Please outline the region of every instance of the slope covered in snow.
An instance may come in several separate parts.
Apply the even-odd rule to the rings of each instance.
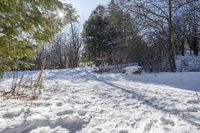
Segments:
[[[84,68],[77,68],[79,69],[55,70],[46,70],[44,77],[44,89],[40,99],[35,101],[5,100],[1,97],[0,100],[0,133],[24,133],[28,132],[35,133],[170,133],[200,133],[200,103],[198,95],[195,90],[200,91],[200,72],[176,73],[166,73],[148,74],[136,75],[114,74],[98,74],[92,73],[92,70]],[[9,76],[5,76],[0,88],[6,88],[10,82]],[[33,76],[38,72],[26,72],[26,76]]]

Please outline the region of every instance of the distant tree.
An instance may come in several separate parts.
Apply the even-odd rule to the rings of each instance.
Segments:
[[[162,47],[160,48],[164,48],[162,50],[166,52],[167,59],[169,66],[169,70],[173,72],[176,71],[175,54],[176,49],[175,42],[175,19],[176,21],[175,17],[176,15],[181,13],[184,7],[189,5],[189,4],[197,2],[196,0],[186,0],[182,1],[166,0],[156,0],[152,1],[148,0],[126,0],[128,1],[117,0],[121,5],[122,8],[130,13],[137,21],[140,28],[140,32],[144,37],[143,37],[145,41],[152,41],[150,40],[145,40],[148,38],[154,39],[152,40],[159,40],[161,39],[166,40]],[[179,33],[179,38],[181,37]],[[147,36],[151,36],[152,37],[147,37]],[[156,43],[151,43],[154,44]]]
[[[195,2],[189,3],[187,8],[184,14],[185,15],[187,22],[186,20],[187,26],[188,27],[187,30],[188,30],[187,35],[187,41],[191,49],[192,50],[193,50],[194,55],[198,56],[200,44],[199,43],[200,39],[199,35],[200,37],[200,9],[199,11],[200,7],[200,2],[196,1]]]
[[[172,16],[173,14],[172,3],[173,5],[172,0],[162,1],[140,1],[138,0],[134,1],[130,1],[133,3],[131,7],[130,5],[129,11],[137,15],[142,19],[141,22],[144,26],[152,28],[150,32],[159,33],[159,32],[163,34],[166,39],[168,43],[167,47],[168,59],[170,71],[176,71],[175,57],[174,55],[173,36],[173,25]]]
[[[69,62],[68,64],[69,68],[73,68],[78,67],[79,60],[80,54],[80,49],[82,45],[82,39],[80,33],[80,29],[77,24],[73,23],[71,23],[69,29],[68,39],[69,41],[69,48],[68,46],[69,51],[68,58],[69,58]]]
[[[178,13],[175,15],[174,20],[174,24],[175,40],[177,44],[175,45],[178,45],[177,48],[179,51],[181,48],[181,52],[184,57],[184,45],[187,44],[189,45],[191,51],[192,50],[194,54],[194,55],[198,56],[199,46],[200,45],[199,43],[200,37],[199,39],[200,31],[200,27],[199,29],[200,23],[200,4],[198,1],[192,0],[187,3],[186,3],[180,8]]]
[[[137,38],[139,38],[139,36],[136,29],[134,25],[134,22],[129,15],[130,14],[125,13],[120,7],[120,6],[113,0],[108,4],[107,8],[100,5],[95,9],[86,23],[85,23],[82,35],[83,35],[85,46],[85,52],[87,52],[83,55],[87,56],[90,61],[96,61],[96,65],[102,64],[100,63],[103,62],[107,64],[116,64],[128,62],[128,60],[132,60],[128,56],[130,51],[129,49],[134,47],[129,47],[129,45],[137,45],[139,41],[133,41]]]
[[[82,43],[82,41],[80,35],[80,30],[77,24],[76,23],[72,23],[68,25],[67,25],[62,32],[58,33],[52,43],[40,52],[42,54],[38,55],[38,57],[39,62],[41,63],[42,59],[46,59],[47,61],[47,68],[58,68],[62,69],[69,68],[74,68],[78,66],[78,63],[80,54],[80,50]]]
[[[86,54],[88,59],[92,61],[94,61],[98,58],[101,58],[103,55],[103,53],[107,48],[108,50],[107,45],[108,37],[106,31],[106,27],[108,23],[107,19],[107,15],[105,7],[101,5],[98,5],[94,11],[91,14],[88,20],[85,22],[84,27],[82,34],[83,40],[84,38],[85,50]]]
[[[71,22],[71,21],[75,21],[76,18],[74,14],[74,10],[69,4],[65,4],[57,0],[42,0],[38,1],[34,0],[29,1],[25,0],[1,0],[0,3],[0,71],[1,75],[4,71],[7,71],[13,69],[17,69],[19,65],[27,67],[30,65],[24,60],[29,59],[35,59],[35,53],[38,48],[38,46],[47,42],[51,41],[55,33],[59,31],[61,27]]]
[[[182,16],[177,16],[174,21],[174,37],[176,52],[180,53],[179,52],[181,51],[181,55],[184,56],[185,54],[185,48],[184,46],[186,42],[187,38],[187,20],[181,15]]]
[[[137,42],[132,39],[134,39],[138,37],[135,26],[134,27],[134,22],[131,18],[129,14],[124,12],[117,3],[116,4],[114,0],[110,0],[112,1],[108,4],[108,14],[107,19],[108,17],[108,23],[106,28],[106,32],[108,37],[108,45],[110,49],[109,50],[111,60],[110,63],[116,62],[116,59],[118,63],[123,62],[122,60],[128,60],[128,53],[130,48],[129,45],[137,45]]]
[[[57,34],[54,40],[50,46],[48,48],[48,54],[46,56],[47,62],[47,66],[49,66],[51,68],[56,68],[65,69],[67,67],[67,63],[68,57],[67,58],[68,50],[68,45],[65,39],[65,35],[62,31],[61,33]]]

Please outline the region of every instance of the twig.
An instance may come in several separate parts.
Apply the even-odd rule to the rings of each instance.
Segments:
[[[196,95],[197,97],[197,99],[200,103],[200,98],[197,90],[195,90]]]

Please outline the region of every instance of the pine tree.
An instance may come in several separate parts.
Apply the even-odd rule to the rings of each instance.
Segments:
[[[60,30],[62,26],[76,19],[73,8],[69,4],[65,4],[57,0],[0,0],[0,75],[4,72],[12,69],[16,69],[20,66],[27,67],[31,65],[25,61],[35,59],[35,53],[40,45],[50,41],[53,38],[54,34]],[[63,14],[63,16],[59,16],[59,14]]]
[[[128,13],[123,12],[123,11],[117,3],[116,4],[114,0],[112,0],[108,5],[107,7],[99,6],[96,8],[84,26],[83,38],[85,39],[85,44],[86,44],[85,48],[86,52],[85,55],[87,55],[89,60],[92,61],[96,61],[96,59],[105,60],[103,61],[109,64],[123,63],[128,62],[129,58],[128,57],[130,52],[129,48],[134,48],[129,46],[132,45],[137,45],[138,43],[138,34],[136,31],[136,29],[133,24],[133,21]]]
[[[112,45],[112,49],[110,51],[112,60],[115,62],[115,60],[119,60],[117,61],[118,63],[122,62],[120,60],[124,60],[128,61],[128,60],[129,45],[136,44],[137,44],[136,41],[132,40],[138,37],[138,35],[134,26],[134,22],[131,18],[129,14],[124,12],[118,4],[113,0],[111,0],[111,1],[108,6],[108,11],[109,15],[108,16],[108,20],[109,24],[108,24],[106,29],[109,37],[110,44]]]
[[[92,13],[88,20],[84,25],[84,29],[82,34],[86,45],[85,48],[87,55],[89,59],[90,60],[95,61],[97,57],[98,58],[101,58],[103,53],[107,48],[106,49],[107,40],[106,29],[107,23],[106,10],[104,6],[100,5],[92,12]]]

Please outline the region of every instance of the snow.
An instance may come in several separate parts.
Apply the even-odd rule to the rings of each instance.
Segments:
[[[123,70],[125,73],[130,75],[134,74],[134,73],[142,70],[142,67],[140,66],[128,66],[130,67],[125,67]]]
[[[78,69],[55,70],[46,70],[43,77],[44,85],[45,87],[39,99],[34,101],[14,100],[6,100],[1,97],[0,100],[0,133],[29,133],[35,133],[164,133],[168,132],[173,133],[200,133],[200,102],[198,96],[200,89],[200,72],[166,73],[144,73],[139,76],[120,74],[103,73],[103,74],[92,73],[93,70],[89,68],[76,68]],[[0,88],[8,88],[10,83],[10,73],[7,73],[1,83]],[[25,77],[35,77],[38,71],[31,71],[29,72],[25,72]]]
[[[16,39],[18,41],[23,41],[23,38],[16,36],[14,36],[13,39]]]
[[[0,38],[7,35],[4,34],[4,33],[0,33]]]
[[[94,68],[97,73],[99,71],[99,67],[102,71],[106,72],[115,73],[122,73],[125,68],[127,67],[131,67],[132,65],[132,67],[137,66],[139,65],[136,63],[129,63],[125,64],[121,64],[115,65],[102,66],[95,68],[95,65]],[[92,66],[91,64],[90,66]]]
[[[188,51],[186,51],[185,54],[185,56],[177,55],[176,60],[176,64],[178,72],[179,71],[200,71],[200,56],[198,56],[193,55]],[[198,54],[200,55],[200,53]]]

